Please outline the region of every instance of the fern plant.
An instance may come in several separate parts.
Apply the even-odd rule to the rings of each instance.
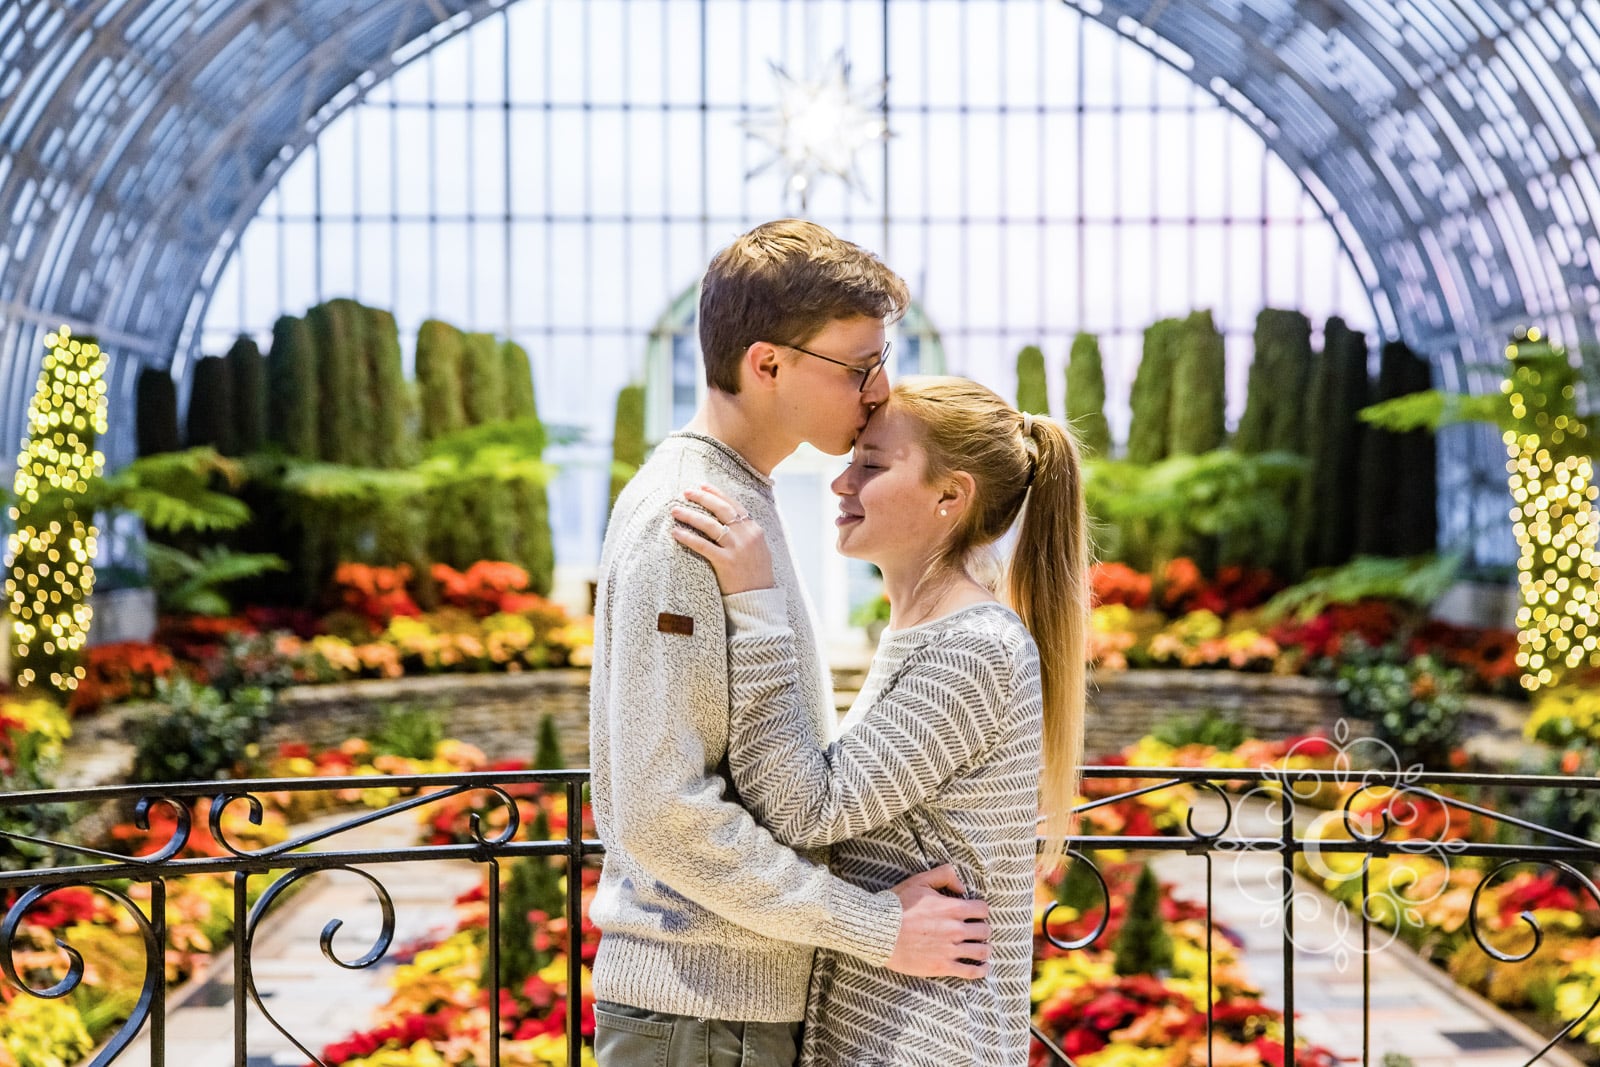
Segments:
[[[159,609],[164,612],[214,616],[231,614],[231,603],[218,587],[288,569],[286,562],[276,554],[236,552],[222,546],[209,546],[192,555],[177,548],[151,541],[145,547],[150,584],[155,590]]]
[[[1459,552],[1440,556],[1424,556],[1408,558],[1359,557],[1344,566],[1316,573],[1300,583],[1284,590],[1262,608],[1265,620],[1273,621],[1292,614],[1301,621],[1310,620],[1331,605],[1374,599],[1397,600],[1422,609],[1436,601],[1455,581],[1464,560]]]

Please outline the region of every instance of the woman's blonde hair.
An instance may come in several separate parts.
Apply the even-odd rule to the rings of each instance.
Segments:
[[[908,377],[894,384],[889,404],[912,418],[927,458],[926,478],[932,485],[962,470],[975,482],[973,502],[952,536],[941,563],[965,569],[973,555],[1002,538],[1022,513],[1022,527],[1007,570],[1006,588],[1011,604],[1033,636],[1039,650],[1043,699],[1043,771],[1040,794],[1044,842],[1041,859],[1048,870],[1059,867],[1065,856],[1065,839],[1074,831],[1085,721],[1086,639],[1090,608],[1088,535],[1078,444],[1068,428],[1047,418],[1023,415],[987,387],[956,377]]]

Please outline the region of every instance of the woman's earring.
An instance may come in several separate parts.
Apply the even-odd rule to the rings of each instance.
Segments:
[[[948,517],[948,509],[941,508],[939,512],[941,517]]]

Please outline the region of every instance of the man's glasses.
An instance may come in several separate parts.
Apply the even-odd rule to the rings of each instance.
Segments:
[[[796,345],[781,345],[820,360],[844,367],[862,376],[860,391],[864,393],[875,379],[889,358],[891,343],[886,342],[878,359],[865,367],[822,355]]]

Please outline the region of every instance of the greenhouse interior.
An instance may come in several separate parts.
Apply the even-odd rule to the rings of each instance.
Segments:
[[[413,1067],[669,1063],[627,1057],[609,1023],[605,942],[634,862],[677,904],[773,946],[782,902],[738,901],[658,873],[611,813],[632,788],[604,753],[689,700],[665,673],[639,708],[612,708],[612,604],[625,597],[633,500],[738,397],[713,383],[702,331],[714,257],[773,219],[813,222],[899,277],[909,299],[882,320],[885,385],[951,375],[991,389],[1026,440],[1040,420],[1073,432],[1090,557],[1077,624],[1087,678],[1081,768],[1065,863],[1040,862],[1032,884],[1031,958],[994,1048],[965,1033],[972,1064],[1185,1067],[1600,1065],[1600,12],[1594,0],[0,0],[0,441],[9,451],[0,714],[0,1067],[127,1063]],[[795,610],[809,617],[824,707],[809,750],[838,775],[888,718],[882,666],[911,632],[898,574],[839,551],[840,487],[858,460],[802,441],[770,469],[718,439],[770,491]],[[785,839],[737,779],[740,627],[709,625],[730,710],[690,770],[727,818],[830,885],[853,879],[848,839],[829,858]],[[882,1054],[829,1058],[836,945],[777,934],[805,946],[799,1063],[962,1064],[918,1045],[911,1004],[859,1039]],[[949,768],[899,819],[969,877],[987,886],[980,862],[942,838],[962,815]],[[891,975],[964,1019],[986,1018],[961,979]],[[714,855],[665,806],[650,834],[688,858]],[[644,643],[695,631],[670,605]],[[851,886],[878,896],[921,868]]]

